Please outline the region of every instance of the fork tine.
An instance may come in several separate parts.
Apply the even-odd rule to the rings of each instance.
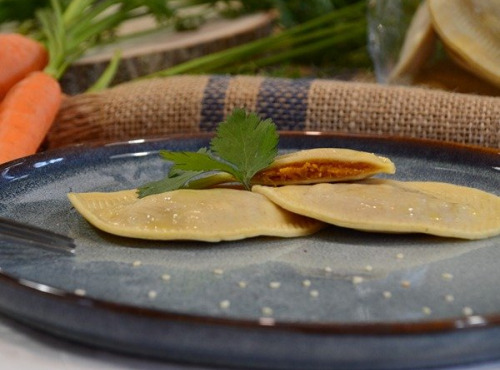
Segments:
[[[20,223],[11,219],[0,217],[0,232],[8,232],[16,234],[31,236],[45,240],[49,241],[53,240],[56,241],[69,243],[73,243],[72,239],[64,235],[56,233],[51,231],[27,224]]]
[[[25,224],[6,218],[0,217],[0,237],[2,236],[11,240],[18,241],[27,241],[32,245],[44,248],[61,250],[74,253],[75,245],[72,238],[47,230],[30,225]]]
[[[0,241],[22,242],[27,243],[26,245],[44,249],[66,253],[70,254],[74,254],[75,250],[74,246],[70,245],[65,245],[51,242],[47,242],[42,240],[37,240],[16,235],[11,234],[11,235],[0,233]]]

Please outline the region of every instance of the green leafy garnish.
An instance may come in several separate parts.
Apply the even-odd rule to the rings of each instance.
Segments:
[[[182,187],[194,177],[200,174],[200,172],[186,171],[170,171],[166,178],[158,181],[154,181],[144,185],[138,189],[138,194],[140,198],[150,195],[161,193],[178,189]]]
[[[210,149],[203,148],[196,152],[178,152],[163,150],[159,152],[163,159],[174,162],[167,176],[162,180],[151,182],[138,188],[138,194],[140,198],[150,195],[183,188],[204,188],[222,183],[235,182],[241,183],[246,189],[250,189],[252,177],[259,171],[270,165],[274,160],[277,154],[278,136],[275,124],[270,119],[262,120],[254,113],[248,113],[242,109],[236,109],[217,128],[216,135],[210,142]]]

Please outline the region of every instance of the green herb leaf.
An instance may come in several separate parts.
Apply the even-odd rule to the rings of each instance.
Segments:
[[[236,168],[217,159],[211,156],[208,151],[202,152],[177,152],[162,150],[159,155],[164,159],[174,162],[174,169],[184,171],[221,171],[230,173],[234,175],[237,173]]]
[[[149,195],[158,194],[174,190],[181,188],[185,185],[192,179],[197,176],[202,172],[199,171],[170,171],[168,175],[164,179],[156,181],[150,182],[138,188],[138,197],[142,198]]]
[[[155,181],[142,186],[138,190],[139,197],[170,191],[182,188],[202,188],[235,181],[242,183],[246,189],[250,189],[250,180],[257,172],[270,165],[276,156],[279,137],[277,133],[275,124],[269,119],[263,121],[254,113],[247,114],[243,109],[236,109],[224,122],[220,123],[215,136],[210,143],[211,150],[203,148],[196,152],[177,152],[165,150],[160,151],[161,158],[173,162],[170,172],[163,180]]]
[[[248,189],[250,185],[250,179],[260,170],[270,165],[277,154],[277,146],[279,138],[277,133],[275,124],[269,119],[262,121],[257,114],[253,113],[248,114],[242,109],[235,109],[225,122],[222,122],[217,129],[217,136],[213,138],[210,144],[211,150],[218,156],[224,160],[232,164],[238,169],[238,173],[234,176],[245,185]]]
[[[157,194],[182,188],[191,189],[203,189],[222,184],[234,183],[235,179],[232,175],[225,173],[214,173],[210,175],[205,174],[201,171],[178,171],[177,175],[170,174],[161,180],[150,182],[138,188],[138,197],[142,198],[149,195]]]

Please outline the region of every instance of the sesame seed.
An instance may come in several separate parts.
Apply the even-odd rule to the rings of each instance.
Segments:
[[[247,283],[244,281],[240,281],[238,284],[239,287],[241,288],[245,288],[247,287]]]
[[[314,298],[317,298],[319,296],[319,292],[316,290],[311,290],[310,292],[310,296]]]
[[[446,294],[444,298],[445,300],[445,301],[450,303],[454,301],[454,299],[455,299],[453,295],[449,294],[447,294],[447,296]]]
[[[366,271],[371,272],[373,269],[374,268],[370,265],[366,265],[365,268]]]
[[[359,276],[354,276],[352,279],[352,283],[356,285],[357,284],[359,284],[363,282],[364,281],[363,277]]]
[[[215,269],[214,268],[213,273],[217,275],[221,275],[225,272],[221,269]]]
[[[381,294],[383,294],[384,298],[388,299],[392,297],[392,293],[389,291],[385,291]]]
[[[228,300],[224,300],[220,302],[219,305],[221,309],[228,309],[230,306],[230,301]]]
[[[430,315],[432,312],[431,308],[430,308],[426,306],[425,306],[423,307],[422,308],[422,312],[427,315]]]
[[[403,259],[404,258],[404,254],[402,253],[397,253],[396,256],[397,259]]]
[[[440,276],[442,276],[443,280],[445,280],[449,281],[453,279],[453,275],[450,273],[444,273]]]
[[[168,274],[163,274],[161,277],[162,280],[165,281],[169,281],[171,278],[172,277]]]
[[[86,295],[86,291],[84,289],[78,288],[79,289],[75,289],[74,293],[79,296],[84,296]]]
[[[307,280],[303,280],[302,285],[305,287],[310,287],[311,285],[311,281],[306,279]]]
[[[409,288],[411,286],[411,282],[407,280],[403,280],[402,282],[401,280],[401,286],[404,288]]]
[[[276,281],[272,281],[274,282],[270,282],[269,287],[273,289],[276,289],[280,287],[281,285],[281,283]]]
[[[148,293],[148,295],[149,299],[153,300],[154,299],[157,297],[157,292],[153,290],[150,290]]]
[[[324,271],[328,273],[331,272],[332,272],[332,268],[330,266],[326,266],[324,269]]]
[[[469,316],[473,315],[473,311],[472,308],[466,306],[466,307],[463,308],[462,311],[464,315]]]
[[[274,313],[273,312],[272,308],[268,307],[263,307],[262,310],[262,314],[266,316],[270,316]]]
[[[133,267],[137,267],[142,265],[142,262],[139,260],[137,260],[133,262],[132,265]]]

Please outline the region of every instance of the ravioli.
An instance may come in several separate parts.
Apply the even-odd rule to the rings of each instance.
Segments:
[[[388,78],[392,82],[411,80],[412,76],[422,69],[425,64],[432,56],[434,52],[437,40],[436,33],[433,27],[429,7],[427,1],[422,1],[418,7],[406,33],[401,50],[398,62],[392,70]]]
[[[264,195],[280,206],[292,212],[343,227],[367,231],[402,233],[423,233],[446,237],[469,239],[482,239],[500,234],[500,197],[477,189],[438,182],[406,182],[378,179],[369,179],[357,182],[347,183],[304,185],[292,185],[280,187],[253,186],[252,191]]]
[[[87,193],[69,193],[68,197],[74,207],[89,223],[106,232],[121,236],[144,239],[167,240],[192,240],[214,242],[225,240],[234,240],[264,235],[282,237],[295,237],[311,234],[323,227],[324,223],[282,209],[262,195],[248,191],[222,188],[218,189],[196,190],[181,189],[138,199],[135,189],[106,193],[95,192]]]
[[[324,182],[333,182],[363,179],[379,173],[386,173],[391,174],[395,173],[395,166],[393,162],[387,158],[376,155],[372,153],[342,148],[317,148],[315,149],[304,150],[278,156],[272,164],[266,168],[258,172],[252,179],[252,184],[277,186],[281,185],[302,184],[308,184]]]
[[[453,1],[439,0],[429,0],[428,3],[434,29],[440,37],[449,57],[460,66],[472,72],[500,88],[500,2],[496,0],[457,0]]]

